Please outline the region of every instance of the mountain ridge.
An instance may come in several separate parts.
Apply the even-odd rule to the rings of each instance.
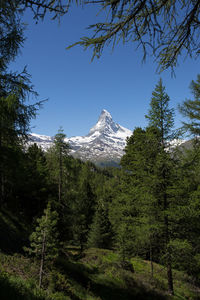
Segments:
[[[81,160],[87,161],[87,160],[101,166],[108,166],[106,165],[116,166],[119,164],[120,160],[124,153],[124,149],[126,145],[126,138],[132,135],[132,131],[124,127],[113,121],[111,114],[107,110],[103,109],[100,115],[96,124],[90,129],[88,134],[84,136],[75,136],[64,139],[70,146],[70,153],[73,157],[83,159]],[[52,146],[54,138],[49,136],[32,133],[29,140],[29,144],[35,143],[39,146],[44,150],[46,150]],[[188,141],[179,139],[174,139],[169,143],[168,151],[172,151],[173,148],[179,145],[183,147],[187,147]]]
[[[103,109],[100,115],[96,124],[90,129],[89,133],[85,136],[74,136],[70,138],[66,138],[65,141],[69,144],[71,149],[70,154],[75,157],[84,160],[84,161],[89,160],[95,163],[99,164],[103,163],[112,164],[118,164],[124,152],[124,149],[126,145],[126,138],[132,134],[132,131],[124,127],[113,121],[111,114],[107,110]],[[37,143],[43,150],[47,150],[53,143],[54,137],[32,133],[30,135],[29,144]]]

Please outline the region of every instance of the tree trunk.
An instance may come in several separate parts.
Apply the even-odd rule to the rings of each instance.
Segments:
[[[168,290],[171,295],[174,295],[173,283],[173,279],[171,261],[171,255],[168,245],[170,239],[169,234],[169,221],[167,213],[168,205],[169,205],[167,195],[167,188],[166,177],[165,164],[164,167],[162,175],[164,183],[163,192],[164,190],[163,201],[164,220],[164,228],[166,251],[166,258],[167,272],[168,286]],[[163,146],[164,148],[164,145]]]
[[[2,207],[3,201],[4,188],[3,181],[3,165],[2,160],[3,162],[2,151],[2,134],[1,132],[2,126],[1,124],[0,133],[0,207]]]
[[[165,229],[165,233],[166,251],[167,265],[167,269],[168,287],[169,293],[172,295],[174,295],[173,282],[172,268],[171,263],[171,254],[168,247],[169,239],[169,230],[168,217],[166,214],[164,218]],[[166,210],[168,205],[167,204],[167,196],[165,193],[164,198],[164,213]]]
[[[43,276],[44,262],[45,258],[45,254],[46,238],[46,234],[44,230],[43,236],[42,247],[41,260],[40,265],[39,280],[39,288],[41,288]]]
[[[153,266],[154,268],[153,263],[153,259],[152,246],[151,241],[150,244],[150,257],[151,271],[151,277],[153,278],[154,273],[154,269]]]
[[[41,258],[40,265],[39,280],[39,288],[41,288],[43,276],[44,264],[45,258],[46,242],[46,234],[45,227],[43,233],[42,248]],[[46,221],[47,219],[47,212],[46,214]]]
[[[62,157],[61,148],[60,146],[59,153],[59,202],[61,202],[62,192],[62,176],[63,178],[62,173]]]
[[[170,294],[173,295],[174,295],[173,282],[172,270],[171,263],[171,254],[169,253],[166,254],[168,255],[167,262],[167,269],[168,285],[168,289]]]
[[[5,178],[3,170],[3,165],[0,161],[0,207],[2,207],[5,203]]]

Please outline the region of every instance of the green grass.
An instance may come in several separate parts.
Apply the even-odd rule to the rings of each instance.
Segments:
[[[174,282],[175,296],[170,296],[167,291],[166,269],[161,265],[154,263],[154,275],[152,279],[151,275],[150,262],[141,259],[140,257],[132,258],[130,262],[134,268],[134,272],[124,269],[117,253],[109,250],[99,249],[89,249],[85,251],[83,255],[79,255],[78,249],[68,247],[66,255],[59,257],[54,265],[45,271],[44,286],[45,290],[40,290],[37,288],[38,274],[38,264],[32,260],[21,255],[12,255],[0,254],[0,299],[3,300],[51,300],[130,300],[134,299],[161,300],[165,300],[169,299],[174,300],[195,300],[200,299],[200,294],[199,289],[192,284],[190,278],[182,272],[178,271],[173,271],[174,277]]]
[[[166,268],[158,264],[153,263],[154,269],[153,279],[151,275],[150,261],[145,261],[139,258],[132,258],[131,261],[133,265],[135,272],[134,276],[137,281],[143,282],[144,285],[151,285],[154,290],[167,292],[167,272]],[[174,288],[175,295],[169,297],[172,299],[200,299],[200,289],[192,284],[192,279],[187,275],[181,271],[173,270]]]
[[[22,280],[20,277],[16,277],[4,272],[1,272],[0,277],[0,299],[3,300],[27,300],[25,299],[34,300],[43,300],[45,299],[44,294],[41,290],[35,288],[35,286],[30,282]]]

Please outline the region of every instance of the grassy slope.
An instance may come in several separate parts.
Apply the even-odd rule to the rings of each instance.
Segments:
[[[166,269],[162,266],[154,263],[154,277],[152,280],[150,269],[150,265],[148,261],[141,260],[140,258],[133,258],[131,262],[134,268],[134,272],[124,270],[119,262],[118,255],[112,251],[99,249],[88,249],[85,253],[84,257],[76,262],[67,263],[66,269],[72,272],[68,274],[77,280],[78,278],[83,280],[82,284],[97,298],[81,298],[84,299],[100,299],[104,300],[115,299],[125,300],[134,299],[177,299],[200,299],[200,290],[190,283],[190,278],[183,273],[182,272],[174,271],[174,278],[175,296],[168,295],[167,290]]]
[[[31,260],[20,255],[11,256],[3,254],[0,255],[1,268],[0,283],[0,300],[11,300],[15,299],[24,300],[41,300],[45,299],[62,300],[72,299],[77,300],[116,300],[143,299],[154,300],[171,299],[175,300],[182,299],[200,299],[200,291],[190,283],[190,278],[181,272],[174,272],[175,286],[175,297],[168,295],[167,291],[166,270],[158,264],[154,264],[155,275],[153,279],[151,278],[149,262],[134,257],[131,261],[134,268],[134,272],[124,270],[119,262],[117,254],[112,251],[100,249],[88,249],[82,257],[78,257],[75,252],[74,256],[68,253],[66,257],[59,258],[51,273],[47,273],[44,282],[48,287],[46,292],[37,290],[37,265]]]
[[[150,299],[157,300],[171,299],[175,300],[192,299],[200,299],[200,290],[191,283],[191,279],[182,272],[174,271],[174,277],[175,297],[168,295],[167,290],[166,269],[162,266],[154,263],[154,278],[151,277],[150,266],[149,262],[134,257],[131,261],[134,271],[124,269],[119,261],[118,255],[112,251],[100,249],[89,249],[80,257],[78,254],[77,249],[67,248],[64,255],[58,259],[52,270],[46,270],[44,281],[46,291],[37,289],[38,271],[38,265],[32,260],[23,256],[22,254],[13,254],[21,249],[22,245],[26,239],[27,235],[25,227],[15,218],[7,212],[0,212],[0,300],[42,300],[46,299],[57,300],[115,300]]]

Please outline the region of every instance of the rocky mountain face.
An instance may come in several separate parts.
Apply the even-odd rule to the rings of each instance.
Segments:
[[[109,165],[115,166],[119,164],[121,158],[124,153],[124,149],[126,144],[126,138],[132,134],[132,131],[114,122],[110,113],[106,110],[102,110],[97,123],[90,129],[88,135],[84,136],[77,136],[64,139],[70,146],[70,154],[75,157],[84,160],[84,161],[89,160],[93,162],[98,165],[104,166]],[[47,150],[51,145],[52,147],[54,137],[53,137],[31,133],[30,138],[29,144],[37,143],[43,150]],[[175,139],[171,141],[167,151],[172,151],[177,146],[181,146],[182,150],[186,148],[191,147],[191,141],[187,141],[182,139]]]
[[[83,160],[89,160],[95,163],[100,165],[109,164],[115,164],[119,163],[121,156],[122,158],[124,148],[126,144],[126,138],[132,134],[132,131],[121,126],[113,121],[112,117],[108,111],[104,110],[103,109],[97,123],[91,128],[88,135],[84,136],[77,136],[69,138],[66,138],[66,142],[68,142],[71,148],[70,153],[72,155]],[[45,150],[52,145],[53,141],[53,137],[35,134],[34,133],[30,135],[30,143],[36,143],[40,146]]]

